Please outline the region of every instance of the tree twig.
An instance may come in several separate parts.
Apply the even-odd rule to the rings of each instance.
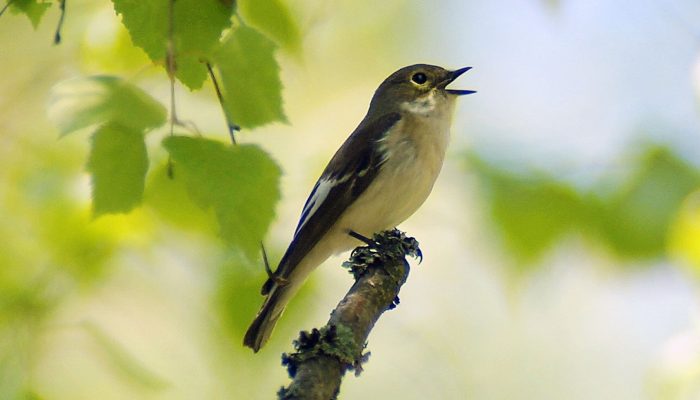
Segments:
[[[394,308],[398,303],[398,292],[408,276],[409,266],[405,256],[420,257],[418,241],[395,229],[374,235],[374,245],[355,248],[349,261],[343,264],[353,273],[356,281],[332,313],[328,323],[323,328],[301,333],[299,338],[294,342],[295,353],[282,355],[283,362],[293,380],[289,386],[281,389],[278,393],[280,399],[326,400],[337,398],[343,374],[348,370],[354,370],[357,375],[361,372],[361,365],[370,355],[363,353],[368,336],[374,325],[384,311]]]

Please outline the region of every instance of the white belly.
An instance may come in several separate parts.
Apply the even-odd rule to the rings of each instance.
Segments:
[[[393,162],[389,160],[375,180],[342,217],[338,225],[345,230],[350,229],[367,236],[383,230],[394,228],[409,217],[424,203],[431,191],[439,170],[434,168],[428,169],[419,162]]]
[[[342,237],[336,237],[334,241],[338,245],[333,252],[342,252],[357,245],[357,241],[347,236],[347,231],[352,230],[368,237],[381,231],[394,228],[413,214],[425,201],[429,195],[441,169],[449,136],[449,119],[438,126],[417,126],[431,133],[421,132],[410,140],[405,140],[400,135],[391,145],[392,150],[378,175],[365,191],[341,217],[331,232]]]

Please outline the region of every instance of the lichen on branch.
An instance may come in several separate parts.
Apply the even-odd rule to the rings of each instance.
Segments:
[[[282,361],[293,381],[290,385],[281,389],[278,393],[279,399],[311,399],[326,400],[336,398],[339,391],[341,380],[347,370],[354,370],[357,376],[362,371],[361,364],[367,361],[369,353],[363,354],[368,336],[374,325],[384,311],[395,308],[398,303],[398,294],[401,287],[406,280],[410,269],[406,256],[423,259],[417,241],[395,229],[374,235],[371,245],[355,248],[349,260],[343,264],[354,275],[355,283],[333,311],[327,324],[319,329],[314,328],[311,332],[301,331],[299,339],[294,341],[295,353],[283,354]]]

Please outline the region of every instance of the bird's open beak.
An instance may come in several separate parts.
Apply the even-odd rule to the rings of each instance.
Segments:
[[[449,84],[455,80],[460,76],[471,69],[473,67],[465,67],[449,72],[447,77],[444,81],[440,83],[439,87],[444,88]],[[445,89],[447,93],[454,95],[458,95],[458,96],[471,94],[476,93],[476,91],[470,90],[449,89]]]

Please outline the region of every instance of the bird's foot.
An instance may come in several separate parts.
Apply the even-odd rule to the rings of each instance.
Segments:
[[[372,239],[368,238],[361,234],[352,230],[348,230],[348,235],[354,238],[363,242],[367,245],[371,247],[376,247],[376,242]]]

